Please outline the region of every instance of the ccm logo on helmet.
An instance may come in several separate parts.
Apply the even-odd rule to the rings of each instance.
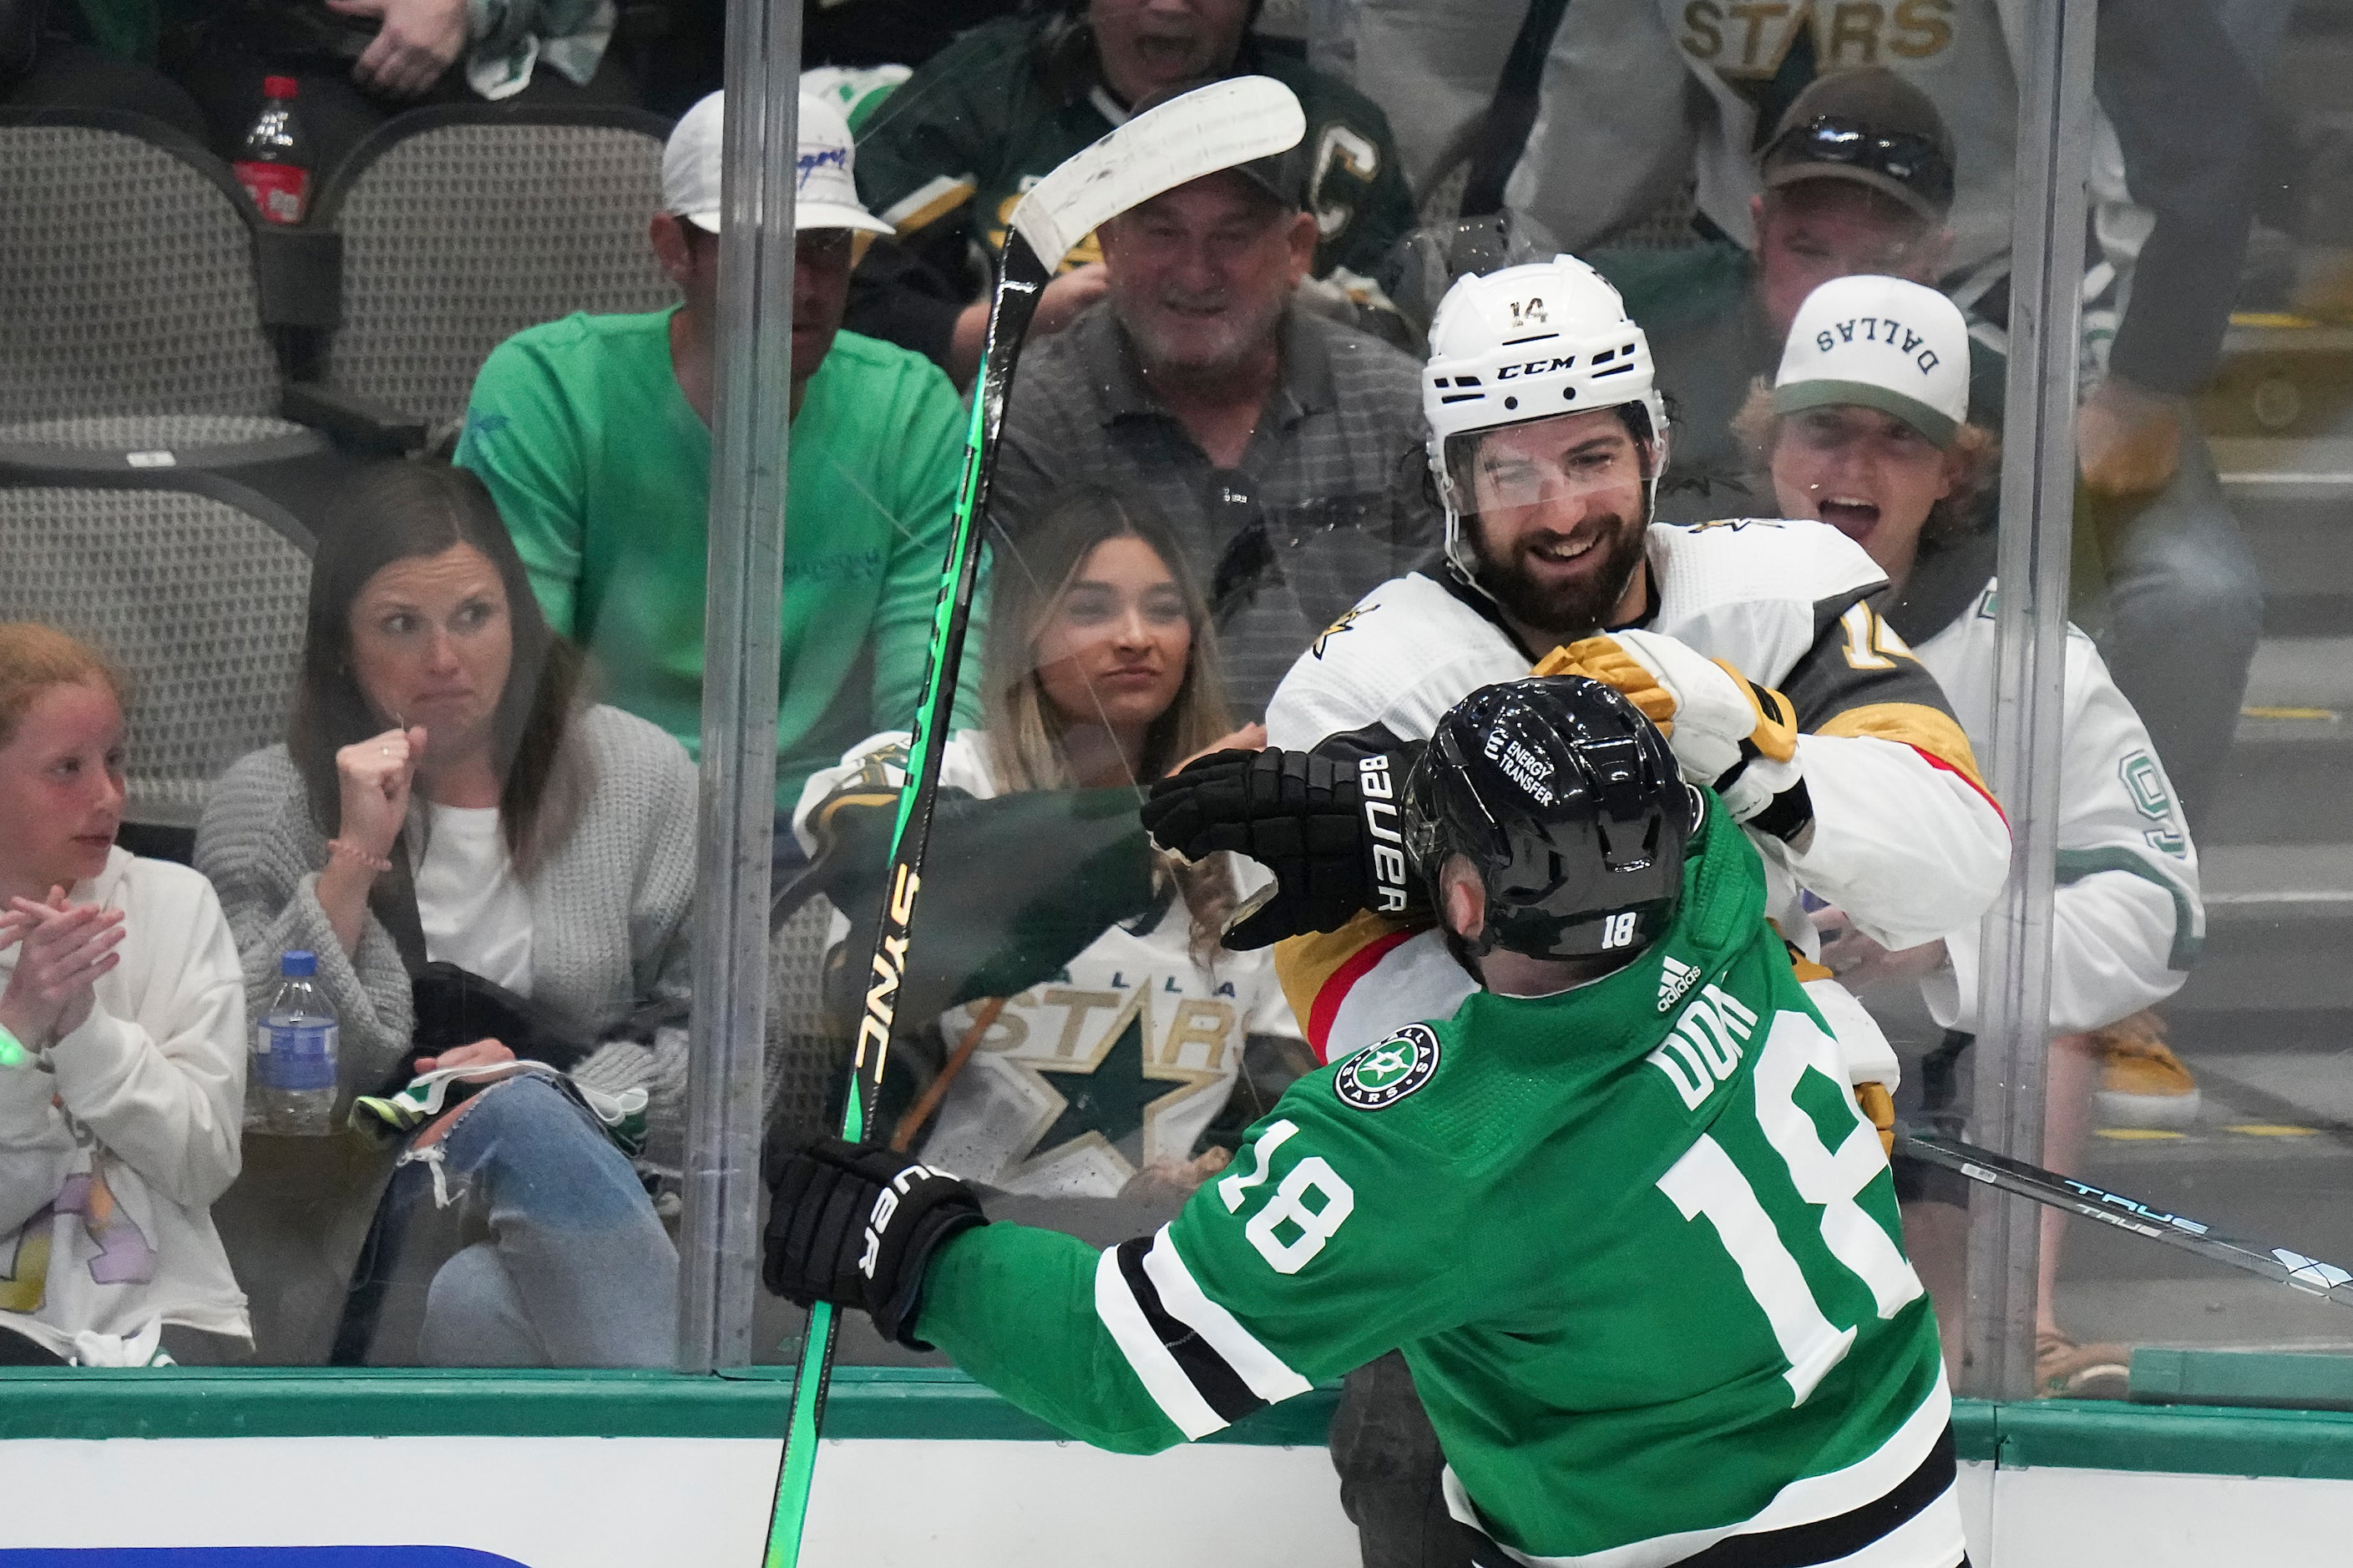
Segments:
[[[1501,381],[1524,376],[1533,376],[1572,368],[1575,362],[1574,354],[1503,366],[1496,373],[1496,380]]]
[[[1402,836],[1394,824],[1398,816],[1388,754],[1377,753],[1360,759],[1359,784],[1367,831],[1371,837],[1377,912],[1390,913],[1402,911],[1409,906],[1405,886],[1406,869]]]

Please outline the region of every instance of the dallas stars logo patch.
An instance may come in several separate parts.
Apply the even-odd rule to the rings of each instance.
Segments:
[[[1378,607],[1377,605],[1366,605],[1359,607],[1353,607],[1343,614],[1312,641],[1310,652],[1319,660],[1323,658],[1329,639],[1350,629],[1360,616]]]
[[[1346,1059],[1333,1080],[1335,1093],[1344,1103],[1363,1110],[1383,1110],[1423,1087],[1436,1072],[1440,1055],[1439,1039],[1427,1026],[1412,1025]]]

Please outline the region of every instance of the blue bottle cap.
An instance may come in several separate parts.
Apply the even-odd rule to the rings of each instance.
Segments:
[[[286,977],[310,977],[316,974],[316,953],[307,950],[288,950],[281,956],[281,976]]]

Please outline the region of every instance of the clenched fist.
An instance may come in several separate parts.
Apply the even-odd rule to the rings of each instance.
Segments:
[[[1626,696],[1666,736],[1685,780],[1715,788],[1736,821],[1749,823],[1801,784],[1796,759],[1798,730],[1793,708],[1779,691],[1756,685],[1730,664],[1704,657],[1673,637],[1631,629],[1588,637],[1556,649],[1535,668],[1535,676],[1579,675],[1613,687]],[[1788,837],[1778,821],[1766,829]]]
[[[421,725],[392,730],[340,750],[335,758],[339,784],[340,816],[337,837],[376,858],[387,858],[406,819],[417,766],[427,742],[427,732]]]

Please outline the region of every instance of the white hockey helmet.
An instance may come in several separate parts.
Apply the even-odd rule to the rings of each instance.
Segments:
[[[1666,458],[1667,424],[1645,335],[1627,314],[1619,292],[1587,263],[1565,253],[1547,262],[1529,263],[1459,279],[1446,293],[1431,323],[1422,385],[1429,460],[1444,509],[1447,559],[1467,582],[1476,583],[1477,559],[1460,522],[1469,505],[1448,463],[1447,445],[1453,437],[1565,414],[1639,403],[1646,413],[1651,440],[1650,500]]]

